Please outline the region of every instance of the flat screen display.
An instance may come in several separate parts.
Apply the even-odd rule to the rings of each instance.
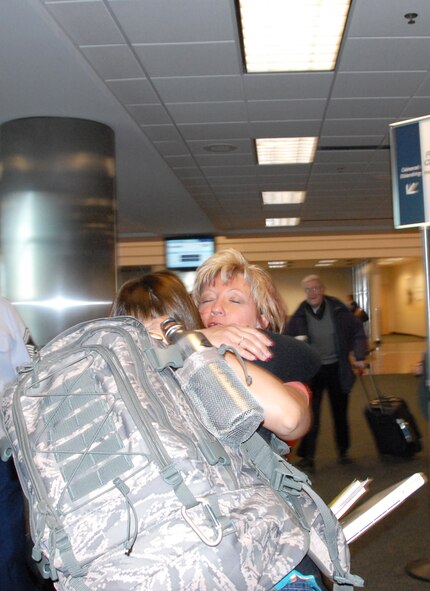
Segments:
[[[174,270],[194,270],[200,266],[203,262],[215,252],[215,241],[213,236],[195,236],[193,237],[169,238],[165,239],[165,258],[166,268]]]

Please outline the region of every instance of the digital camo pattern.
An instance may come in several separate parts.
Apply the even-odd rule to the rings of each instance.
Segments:
[[[179,387],[170,369],[156,372],[147,358],[146,349],[159,346],[136,319],[101,319],[82,324],[62,334],[42,349],[34,370],[23,374],[6,392],[3,404],[4,419],[22,483],[30,502],[32,538],[45,556],[50,558],[58,572],[58,589],[83,590],[147,591],[268,590],[301,560],[308,548],[308,535],[299,525],[294,513],[267,484],[262,481],[238,448],[223,448],[204,428]],[[182,514],[183,502],[159,473],[167,465],[174,466],[192,496],[210,501],[224,529],[220,544],[213,546],[205,545]],[[217,534],[201,503],[185,512],[189,519],[211,542]],[[61,542],[63,531],[67,534],[72,551],[65,551]],[[212,452],[222,460],[212,466],[206,459]],[[78,579],[84,574],[85,588]]]

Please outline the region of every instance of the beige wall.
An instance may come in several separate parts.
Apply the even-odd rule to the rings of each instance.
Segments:
[[[228,238],[220,236],[216,236],[216,246],[217,250],[230,247],[241,251],[248,260],[260,264],[271,260],[310,261],[323,258],[350,259],[358,258],[363,259],[371,259],[385,257],[409,257],[420,256],[421,252],[420,234],[416,231],[394,231],[390,233],[369,235],[365,234],[343,236],[345,235],[292,236],[261,238]],[[119,242],[118,247],[118,267],[164,265],[164,242],[160,240],[147,241]]]
[[[394,332],[398,333],[411,334],[425,337],[427,332],[426,319],[426,295],[424,267],[421,258],[407,263],[398,265],[394,267],[381,267],[381,328],[383,334]]]

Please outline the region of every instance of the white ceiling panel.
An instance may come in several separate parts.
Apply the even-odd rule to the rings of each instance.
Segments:
[[[399,117],[403,110],[407,105],[409,98],[386,98],[383,102],[378,98],[365,98],[359,99],[355,98],[337,99],[332,99],[326,113],[327,119],[364,118]]]
[[[212,142],[211,145],[219,146],[226,145],[234,146],[235,150],[234,151],[223,155],[224,158],[231,158],[233,161],[237,153],[241,153],[254,154],[254,143],[252,139],[247,137],[240,139],[236,137],[230,137],[226,136],[222,141]],[[197,155],[199,154],[208,155],[215,158],[221,154],[217,153],[210,153],[205,149],[208,145],[207,140],[188,140],[187,144],[192,152]]]
[[[249,127],[249,132],[252,138],[279,137],[316,137],[319,135],[321,128],[321,119],[307,120],[286,121],[282,119],[278,119],[277,121],[257,122],[250,122]]]
[[[177,124],[214,123],[239,122],[247,122],[246,104],[242,101],[226,101],[224,102],[206,102],[181,104],[175,103],[166,105],[169,111]]]
[[[243,77],[243,83],[248,100],[272,100],[312,98],[328,98],[335,75],[331,72],[318,73],[312,72],[297,74],[298,73],[272,74],[245,74]]]
[[[290,120],[301,119],[299,120],[314,119],[321,119],[327,103],[324,99],[314,99],[298,100],[294,100],[248,101],[248,110],[251,123],[252,122]]]
[[[240,75],[228,75],[224,76],[195,76],[163,78],[152,77],[152,81],[162,100],[167,103],[177,103],[219,101],[227,101],[244,100],[244,95],[242,79]]]
[[[152,77],[163,77],[223,75],[237,75],[241,70],[237,53],[237,46],[232,42],[221,42],[219,43],[196,43],[139,45],[135,44],[133,47],[143,66],[148,75]]]
[[[368,71],[372,72],[377,71],[428,71],[430,48],[430,38],[427,34],[425,38],[420,37],[392,38],[352,38],[346,41],[339,66],[339,71],[352,71],[357,72]]]
[[[232,18],[231,0],[180,0],[179,8],[177,0],[160,1],[156,0],[108,0],[109,5],[120,23],[127,36],[133,44],[140,43],[178,43],[224,41],[230,41],[236,38],[235,24]]]
[[[337,151],[343,148],[346,152],[350,151],[351,147],[355,149],[361,147],[366,148],[370,148],[373,150],[381,145],[388,130],[385,126],[383,129],[383,133],[378,135],[356,135],[346,134],[345,136],[327,135],[325,134],[320,137],[319,146],[320,149]]]
[[[337,75],[333,88],[332,94],[332,98],[383,98],[406,97],[410,97],[410,89],[418,89],[425,79],[427,72],[397,72],[342,72]]]
[[[46,2],[45,5],[51,14],[67,33],[74,43],[78,45],[102,45],[119,44],[124,43],[123,35],[103,2],[99,0],[93,1],[63,2],[65,1]]]
[[[415,0],[411,3],[403,0],[391,0],[389,4],[383,1],[373,0],[361,0],[358,2],[353,2],[350,26],[348,33],[350,37],[407,37],[412,35],[417,36],[428,36],[429,32],[427,19],[428,15],[428,4],[427,0]],[[411,12],[419,14],[413,25],[408,24],[408,20],[404,15]]]
[[[158,97],[149,81],[144,78],[134,78],[136,79],[113,80],[105,80],[108,87],[118,99],[122,103],[126,105],[133,104],[152,104],[158,102]]]
[[[142,76],[142,70],[137,60],[128,46],[124,45],[110,45],[108,46],[87,46],[81,47],[82,53],[100,76],[105,80],[110,79],[137,78]]]
[[[142,124],[141,128],[147,138],[151,140],[152,142],[173,141],[184,145],[183,140],[174,124],[156,125],[146,125]]]
[[[354,145],[354,136],[358,133],[371,135],[378,134],[383,134],[387,132],[389,124],[395,122],[396,118],[387,119],[377,118],[357,118],[355,119],[337,119],[325,120],[323,131],[324,135],[339,135],[341,134],[350,136],[350,145]]]
[[[171,119],[168,112],[162,104],[154,104],[152,105],[127,105],[127,108],[139,125],[166,125],[170,123]]]
[[[197,124],[180,124],[178,127],[183,136],[187,140],[207,140],[208,145],[221,141],[224,143],[225,138],[231,138],[246,139],[249,135],[249,126],[247,123],[235,122],[230,123],[221,123],[215,124],[211,123]]]
[[[430,96],[426,97],[419,97],[411,99],[401,114],[401,119],[408,118],[414,118],[419,117],[430,116]]]

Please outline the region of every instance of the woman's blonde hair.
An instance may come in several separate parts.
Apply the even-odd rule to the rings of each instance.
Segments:
[[[230,248],[218,252],[210,257],[197,269],[193,292],[194,302],[199,306],[202,293],[209,286],[219,277],[222,282],[226,284],[238,275],[242,275],[251,290],[251,295],[260,313],[269,322],[268,329],[274,332],[282,332],[286,322],[286,308],[281,296],[274,284],[269,274],[258,266],[250,264],[239,251]]]
[[[117,293],[111,309],[110,316],[132,316],[142,321],[163,316],[169,316],[182,323],[187,331],[202,327],[200,316],[192,299],[181,280],[175,273],[166,270],[151,273],[134,278],[124,283],[120,288]]]

